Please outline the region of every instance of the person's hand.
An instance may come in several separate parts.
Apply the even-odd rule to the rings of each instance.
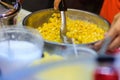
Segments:
[[[18,2],[23,3],[23,0],[18,0]]]
[[[54,9],[57,10],[60,2],[62,0],[54,0]]]
[[[119,47],[120,47],[120,13],[118,13],[114,18],[114,19],[111,25],[110,29],[105,35],[105,37],[111,37],[112,40],[108,47],[108,50],[112,51],[113,50]],[[97,43],[94,45],[94,47],[96,50],[100,49],[101,46],[103,41],[101,41]]]

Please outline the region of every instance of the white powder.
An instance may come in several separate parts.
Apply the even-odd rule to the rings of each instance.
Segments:
[[[14,41],[10,40],[12,41],[6,41],[0,42],[0,60],[1,58],[0,63],[0,68],[2,69],[2,73],[5,74],[7,73],[15,70],[25,66],[29,64],[30,63],[31,63],[35,60],[41,58],[42,54],[42,49],[40,49],[35,45],[33,43],[22,41]]]

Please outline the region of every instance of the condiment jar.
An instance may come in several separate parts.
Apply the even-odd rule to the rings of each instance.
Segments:
[[[97,59],[97,64],[98,64],[95,70],[94,79],[95,80],[118,80],[118,73],[116,69],[113,64],[114,64],[115,58],[112,56],[108,56],[104,55],[106,56],[99,56]]]

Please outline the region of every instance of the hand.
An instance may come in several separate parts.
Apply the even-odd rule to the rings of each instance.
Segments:
[[[23,3],[23,0],[20,0],[20,3]]]
[[[23,0],[17,0],[21,3],[23,3]]]
[[[54,9],[57,10],[60,2],[62,0],[54,0]]]
[[[109,31],[106,33],[105,37],[111,37],[112,38],[112,42],[109,44],[108,49],[109,50],[111,51],[119,47],[120,47],[120,13],[118,13],[114,18]],[[96,50],[100,49],[100,45],[101,46],[103,41],[101,41],[97,43],[94,45],[94,47]]]

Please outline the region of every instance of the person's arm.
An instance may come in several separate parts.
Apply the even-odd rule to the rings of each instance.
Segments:
[[[105,37],[107,37],[107,36],[112,38],[112,41],[108,47],[108,50],[113,50],[119,47],[120,47],[120,13],[118,13],[114,18],[109,31],[106,33]],[[99,49],[102,44],[102,40],[101,42],[96,43],[94,47],[96,48],[94,49]]]
[[[60,2],[62,0],[54,0],[54,9],[57,10]]]

